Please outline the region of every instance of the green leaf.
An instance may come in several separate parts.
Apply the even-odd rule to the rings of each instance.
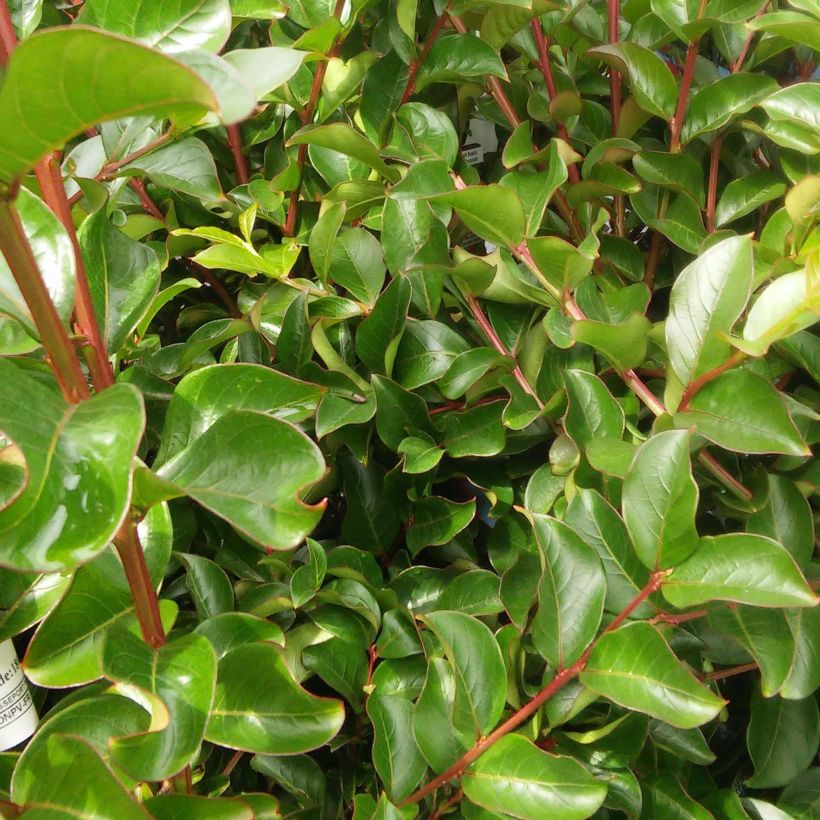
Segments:
[[[59,221],[44,202],[26,189],[22,187],[15,201],[19,216],[47,290],[61,320],[67,324],[73,311],[75,290],[75,260],[71,241]],[[40,334],[4,257],[0,253],[0,313],[18,320],[28,336],[37,339]]]
[[[735,117],[751,110],[754,106],[777,90],[777,85],[774,79],[763,74],[735,73],[717,80],[697,91],[692,97],[688,107],[681,131],[681,141],[684,145],[700,135],[722,128]]]
[[[189,69],[170,58],[118,36],[79,26],[55,28],[35,34],[13,52],[0,94],[0,180],[7,182],[27,173],[43,155],[63,146],[70,138],[105,120],[134,115],[170,116],[192,122],[217,106],[211,89]],[[55,95],[52,89],[60,85],[74,89],[70,95]],[[161,84],[153,80],[158,76],[162,77]]]
[[[775,123],[793,124],[803,126],[813,132],[820,130],[816,115],[817,105],[820,100],[820,92],[815,83],[807,82],[793,84],[775,92],[765,98],[760,105]]]
[[[225,61],[234,67],[245,82],[253,90],[256,101],[261,99],[292,78],[302,64],[307,53],[292,48],[274,47],[260,47],[245,49],[233,49],[223,55]]]
[[[669,314],[666,324],[666,342],[670,365],[677,379],[684,385],[708,371],[722,364],[730,352],[729,344],[719,334],[729,332],[745,307],[749,297],[753,274],[751,243],[749,236],[727,238],[715,244],[678,274],[672,289]]]
[[[436,196],[435,201],[452,206],[468,228],[483,238],[498,244],[512,248],[518,247],[524,238],[526,222],[523,206],[517,194],[506,186],[492,185],[474,186]]]
[[[709,611],[709,622],[718,632],[735,640],[749,652],[760,668],[762,680],[761,689],[764,697],[771,697],[780,691],[791,671],[796,649],[794,636],[784,611],[777,609],[767,609],[757,606],[737,606],[733,608],[716,606]]]
[[[265,642],[284,644],[284,634],[281,628],[273,622],[244,612],[225,612],[202,621],[196,628],[196,632],[205,636],[211,643],[219,659],[237,646],[250,643]]]
[[[148,245],[132,240],[110,223],[106,208],[102,208],[86,219],[78,232],[78,238],[84,261],[98,322],[109,353],[117,352],[133,332],[157,293],[160,280],[160,265],[156,253]]]
[[[372,756],[373,764],[391,799],[396,803],[409,795],[420,782],[427,768],[426,762],[417,745],[413,735],[413,705],[407,698],[396,695],[381,695],[376,691],[367,701],[367,712],[373,725],[374,735]]]
[[[196,817],[200,820],[251,820],[264,815],[254,813],[247,801],[236,798],[228,798],[208,797],[190,794],[159,794],[146,800],[144,804],[155,820],[182,820],[187,817]],[[250,796],[242,794],[243,799]]]
[[[787,700],[777,697],[766,699],[754,692],[751,699],[751,718],[747,733],[747,746],[754,765],[754,774],[745,782],[752,788],[771,788],[786,785],[808,768],[815,756],[820,738],[820,719],[816,700],[813,696],[802,700]]]
[[[307,538],[308,562],[296,569],[290,579],[291,597],[294,608],[299,608],[312,599],[321,586],[324,579],[327,567],[327,558],[324,548],[313,539]]]
[[[606,784],[597,780],[579,763],[571,758],[547,754],[521,735],[511,734],[502,738],[466,769],[461,783],[466,795],[472,801],[489,810],[529,820],[538,820],[547,816],[569,820],[582,820],[594,814],[601,806],[606,795]]]
[[[632,162],[639,176],[651,183],[687,193],[696,201],[702,209],[705,205],[705,193],[702,166],[691,155],[683,153],[674,154],[658,151],[643,151],[633,156]]]
[[[278,650],[273,645],[260,643],[236,647],[227,653],[219,662],[216,692],[205,737],[212,742],[231,748],[263,754],[288,755],[309,751],[328,743],[339,731],[344,720],[344,707],[339,701],[315,697],[300,687],[290,674]],[[249,669],[254,669],[253,677],[246,674]]]
[[[203,636],[192,634],[178,637],[159,649],[153,649],[134,633],[118,628],[108,633],[102,646],[102,664],[104,673],[110,680],[139,690],[135,700],[147,699],[152,707],[152,728],[147,732],[116,739],[110,744],[112,759],[118,767],[136,779],[157,781],[171,776],[193,761],[200,748],[208,713],[213,699],[216,670],[216,656],[209,642]]]
[[[744,453],[779,453],[796,456],[806,456],[810,452],[793,422],[780,394],[767,380],[745,368],[728,371],[702,387],[695,395],[684,412],[677,413],[674,417],[676,426],[686,428],[694,427],[700,435],[727,449]]]
[[[372,312],[361,324],[356,333],[356,352],[365,364],[375,373],[391,373],[396,352],[405,326],[411,293],[411,285],[405,276],[396,276],[379,297]]]
[[[572,337],[575,341],[587,344],[608,358],[619,372],[635,368],[642,364],[647,354],[649,333],[652,326],[649,320],[643,315],[636,313],[625,321],[615,324],[585,320],[574,322],[571,328]]]
[[[454,722],[457,729],[475,737],[486,735],[497,724],[505,706],[506,674],[500,648],[490,629],[480,621],[466,614],[455,612],[437,612],[424,616],[424,620],[435,633],[453,669],[456,685],[454,708]],[[481,658],[481,665],[475,663],[476,658]]]
[[[763,169],[741,179],[734,180],[726,185],[717,203],[715,214],[715,225],[721,227],[751,213],[767,202],[780,198],[786,192],[786,185],[779,176],[770,171]]]
[[[639,106],[649,113],[664,119],[670,119],[675,113],[678,93],[677,84],[669,68],[663,60],[650,50],[635,43],[618,43],[591,48],[587,53],[598,57],[607,65],[629,76],[635,98]]]
[[[234,607],[234,594],[231,582],[225,571],[217,564],[209,559],[194,554],[176,553],[177,558],[187,570],[186,585],[190,593],[199,616],[204,619],[223,613],[232,611]]]
[[[419,159],[441,159],[450,167],[454,166],[459,150],[459,138],[451,120],[444,112],[420,102],[410,102],[400,107],[395,115],[395,130],[401,128]],[[397,158],[406,158],[401,151]],[[393,143],[386,150],[391,151]],[[394,143],[397,136],[394,130]]]
[[[557,8],[556,4],[548,0],[533,0],[531,4],[522,5],[502,3],[492,4],[485,15],[481,25],[481,39],[495,48],[500,49],[507,44],[512,37],[529,24],[531,20]]]
[[[407,546],[411,554],[415,556],[426,547],[448,543],[460,532],[468,526],[475,516],[475,499],[460,503],[436,496],[426,496],[413,504],[413,522],[406,534]]]
[[[307,669],[315,673],[329,686],[342,695],[357,713],[361,712],[364,699],[364,688],[367,682],[368,668],[368,656],[365,651],[339,638],[334,637],[321,643],[306,647],[302,654],[302,662]]]
[[[624,482],[622,507],[624,519],[636,552],[642,563],[651,570],[673,567],[686,559],[698,547],[698,537],[695,527],[695,515],[698,499],[698,487],[692,475],[689,453],[690,434],[682,431],[667,431],[653,436],[639,448]]]
[[[419,90],[432,83],[449,82],[492,76],[506,79],[507,73],[497,51],[489,44],[471,34],[450,34],[437,38],[418,72],[415,87]]]
[[[388,180],[392,182],[397,182],[399,178],[398,170],[387,166],[381,158],[375,145],[364,136],[345,123],[332,123],[327,125],[308,126],[299,131],[289,140],[288,145],[297,145],[301,144],[316,145],[334,150],[351,157],[374,169]]]
[[[32,745],[31,753],[22,758],[16,768],[12,784],[12,798],[16,803],[27,807],[30,815],[44,817],[83,817],[92,820],[101,820],[114,814],[124,820],[144,820],[146,813],[131,797],[89,744],[74,737],[53,734],[43,743]]]
[[[169,53],[198,49],[215,53],[221,49],[230,33],[231,21],[231,11],[227,0],[186,0],[170,5],[159,0],[144,0],[138,9],[126,10],[115,0],[89,0],[83,7],[77,19],[79,23],[120,34]]]
[[[810,563],[814,541],[814,526],[809,505],[793,481],[781,475],[768,474],[768,497],[766,505],[750,516],[746,526],[748,532],[768,536],[785,547],[791,554],[798,566],[804,568]]]
[[[40,686],[63,687],[86,683],[98,679],[102,674],[100,651],[105,635],[110,628],[133,621],[135,606],[120,560],[110,547],[88,564],[77,569],[67,593],[40,626],[29,644],[24,663],[28,678]],[[138,526],[138,533],[153,585],[158,585],[164,576],[170,556],[173,533],[170,514],[165,504],[152,508]]]
[[[299,543],[318,521],[324,508],[324,503],[310,505],[301,500],[301,494],[324,475],[325,465],[317,446],[299,430],[287,422],[255,412],[242,410],[226,413],[188,446],[163,465],[158,472],[159,477],[229,522],[239,530],[261,544],[277,549],[287,549]],[[275,483],[268,480],[272,470],[279,477]]]
[[[350,228],[342,231],[333,246],[329,270],[332,280],[347,290],[351,296],[368,304],[375,304],[384,283],[386,269],[382,250],[380,244],[371,233],[359,228]]]
[[[25,373],[6,360],[0,360],[0,430],[23,451],[28,475],[27,486],[10,505],[0,510],[0,562],[19,570],[62,571],[88,561],[102,551],[116,533],[128,509],[131,484],[131,465],[145,423],[141,396],[132,385],[118,384],[80,404],[67,405],[51,386]]]
[[[407,389],[412,390],[436,380],[446,373],[457,356],[468,351],[470,347],[462,336],[443,323],[430,320],[408,321],[397,350],[394,364],[397,381]]]
[[[418,395],[404,389],[389,379],[376,375],[372,380],[377,402],[376,428],[380,438],[392,450],[396,451],[410,431],[430,431],[431,428],[426,404]]]
[[[622,409],[601,380],[595,375],[579,370],[567,370],[564,375],[568,401],[565,429],[567,433],[580,448],[584,449],[594,440],[602,437],[621,438],[624,427],[624,414]]]
[[[41,621],[50,612],[63,596],[71,581],[71,575],[67,573],[47,573],[35,576],[32,583],[30,575],[13,575],[10,585],[15,584],[12,598],[5,594],[3,604],[4,608],[0,617],[0,641],[4,641],[22,632]],[[22,588],[15,586],[20,583]]]
[[[648,623],[633,623],[603,635],[596,643],[584,669],[580,674],[580,681],[599,694],[629,709],[645,713],[680,728],[687,729],[702,725],[715,717],[723,707],[724,702],[696,680],[679,661],[661,635]]]
[[[163,146],[140,157],[126,165],[118,172],[122,175],[133,176],[145,175],[156,185],[207,200],[218,200],[224,197],[214,161],[210,151],[204,142],[194,137],[188,137]]]
[[[493,402],[459,412],[448,413],[445,420],[444,437],[444,444],[448,455],[454,458],[473,456],[485,457],[495,455],[504,449],[506,438],[501,418],[503,410],[504,402]]]
[[[701,538],[697,550],[685,561],[677,566],[662,585],[663,595],[675,606],[681,608],[704,603],[716,599],[767,607],[815,606],[818,602],[817,596],[812,592],[787,550],[779,544],[763,536],[740,533]]]
[[[565,523],[546,516],[529,514],[541,556],[543,571],[538,592],[539,602],[532,624],[532,640],[539,653],[555,668],[566,668],[576,661],[594,638],[601,622],[606,585],[606,578],[598,555],[580,536]]]
[[[564,520],[566,524],[574,529],[597,553],[602,562],[606,577],[606,590],[605,609],[610,612],[617,613],[624,609],[637,595],[647,582],[649,575],[632,546],[624,523],[612,506],[597,491],[579,488],[569,505]],[[652,608],[647,604],[642,604],[634,611],[638,617],[650,615]]]
[[[221,364],[201,368],[185,376],[176,387],[167,410],[160,447],[153,467],[158,467],[201,437],[217,419],[232,411],[249,410],[264,412],[284,420],[297,423],[308,418],[313,414],[324,391],[320,386],[301,381],[263,366],[251,364]]]
[[[820,22],[810,16],[791,11],[776,11],[765,14],[749,22],[749,28],[753,31],[763,31],[784,38],[801,45],[820,50]]]

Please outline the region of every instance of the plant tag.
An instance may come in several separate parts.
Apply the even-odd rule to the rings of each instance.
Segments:
[[[0,644],[0,751],[5,751],[16,746],[35,732],[39,720],[28,685],[23,673],[12,641],[8,640]]]

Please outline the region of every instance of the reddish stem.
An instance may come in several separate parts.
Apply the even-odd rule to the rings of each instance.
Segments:
[[[234,298],[227,290],[221,281],[208,269],[189,258],[185,258],[185,263],[196,277],[201,279],[207,283],[222,302],[230,315],[234,318],[242,318],[242,314]]]
[[[504,356],[509,357],[515,362],[515,358],[498,336],[474,295],[467,295],[466,299],[472,315],[479,327],[495,349]],[[534,398],[539,408],[543,410],[543,404],[521,369],[516,362],[512,372],[517,382],[525,392]]]
[[[230,776],[234,769],[245,753],[243,750],[236,750],[225,767],[222,772],[223,776],[228,777]]]
[[[740,69],[747,56],[753,40],[757,32],[754,30],[750,30],[745,39],[738,57],[732,65],[731,70],[732,73],[737,73]],[[757,12],[754,19],[756,19],[762,15],[768,7],[769,3],[767,2]]]
[[[415,91],[415,82],[419,70],[425,61],[440,32],[447,22],[447,16],[446,12],[437,18],[436,22],[430,30],[423,44],[422,49],[416,60],[412,61],[409,68],[408,79],[399,104],[402,105],[409,101]]]
[[[282,231],[284,236],[291,237],[295,235],[301,187],[302,175],[307,155],[307,143],[298,145],[297,162],[299,180],[295,188],[290,194],[288,211]],[[327,61],[322,61],[317,66],[306,107],[299,115],[304,126],[312,122],[318,102],[327,67]],[[336,56],[341,47],[341,40],[337,39],[333,44],[327,54],[328,60]],[[334,17],[340,19],[344,6],[345,0],[337,0],[334,10]]]
[[[548,700],[579,673],[583,670],[598,638],[586,650],[576,662],[566,669],[559,669],[552,681],[524,706],[517,711],[489,735],[481,739],[455,763],[444,772],[423,786],[400,803],[399,807],[419,802],[452,780],[461,777],[466,768],[499,740],[518,727],[532,715]],[[666,570],[651,575],[646,585],[624,609],[600,634],[603,635],[613,631],[619,627],[637,607],[659,588],[666,576]]]
[[[241,133],[239,124],[234,124],[227,127],[228,142],[233,157],[237,179],[240,184],[247,184],[249,180],[249,168],[247,158],[243,152],[242,145]]]
[[[158,602],[139,540],[136,525],[128,519],[121,528],[114,542],[122,563],[135,605],[136,615],[145,641],[154,648],[165,645],[166,639],[159,611]]]
[[[705,680],[711,680],[711,681],[723,679],[750,671],[758,669],[758,664],[754,662],[748,663],[708,673],[704,677]]]
[[[715,229],[715,213],[716,207],[718,175],[723,138],[723,133],[718,133],[715,138],[711,149],[708,185],[707,202],[707,230],[712,233]]]
[[[129,187],[136,193],[143,207],[151,216],[164,223],[166,222],[165,216],[148,194],[143,182],[137,178],[131,177],[128,182]]]
[[[610,92],[611,112],[612,130],[613,136],[617,131],[620,116],[621,102],[621,89],[622,80],[620,72],[614,69],[610,69]],[[613,44],[618,42],[619,38],[618,28],[620,12],[619,0],[608,0],[608,24],[609,42]]]
[[[108,358],[107,347],[102,337],[97,319],[83,256],[78,240],[65,191],[58,155],[51,154],[36,165],[35,171],[44,200],[66,230],[72,244],[75,260],[75,315],[81,332],[89,342],[91,349],[87,360],[94,387],[98,392],[112,385],[114,381],[112,369]]]
[[[704,609],[688,613],[676,614],[661,612],[649,620],[650,624],[662,623],[675,626],[679,625],[683,623],[699,619],[708,616],[708,610]]]
[[[728,370],[739,364],[745,359],[746,355],[743,351],[737,350],[722,364],[708,371],[687,385],[683,393],[679,404],[678,411],[682,412],[686,410],[691,400],[703,386],[716,379]]]
[[[10,56],[17,44],[17,39],[9,8],[6,0],[0,0],[0,65],[5,66],[9,60]]]
[[[670,144],[670,153],[676,153],[680,148],[680,136],[692,82],[699,44],[699,37],[690,43],[687,50],[680,86],[676,111],[670,126],[671,135]],[[705,12],[707,0],[701,0],[696,19],[700,19]]]

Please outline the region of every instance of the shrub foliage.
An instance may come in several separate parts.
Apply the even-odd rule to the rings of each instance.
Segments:
[[[4,816],[111,818],[607,818],[817,818],[820,637],[813,509],[820,477],[809,447],[819,439],[820,342],[811,327],[820,311],[820,85],[812,79],[820,35],[820,8],[814,0],[348,0],[141,0],[0,0],[0,639],[14,639],[42,723],[30,741],[0,756]]]

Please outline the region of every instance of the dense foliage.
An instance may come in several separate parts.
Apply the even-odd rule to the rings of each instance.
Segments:
[[[820,26],[817,0],[334,0],[76,0],[0,0],[0,566],[0,640],[14,639],[42,722],[31,740],[0,757],[3,816],[41,818],[556,818],[818,818],[820,639],[814,523],[820,473],[809,448],[819,439],[820,340],[811,328],[820,310],[820,84],[812,80]]]

